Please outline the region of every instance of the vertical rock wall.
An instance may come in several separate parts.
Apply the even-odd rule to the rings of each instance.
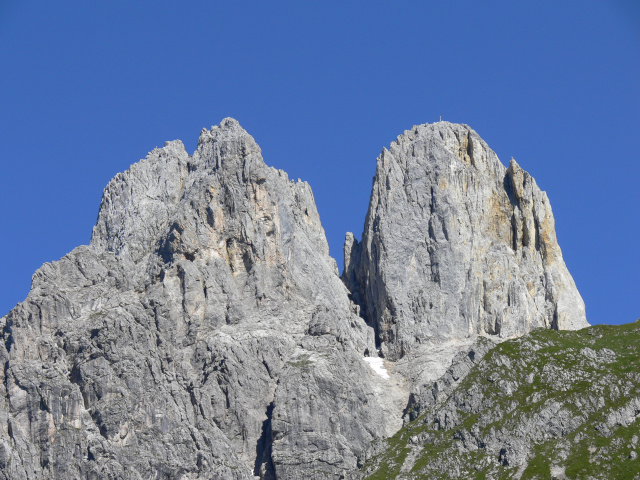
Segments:
[[[553,217],[546,196],[513,160],[508,169],[469,127],[445,123],[414,127],[380,155],[362,242],[347,234],[343,283],[328,248],[309,184],[290,181],[285,173],[266,166],[255,140],[231,118],[221,124],[201,132],[196,151],[190,156],[180,141],[169,142],[114,178],[105,189],[90,245],[78,247],[59,261],[45,264],[34,275],[29,296],[0,320],[0,479],[90,478],[275,479],[331,479],[349,476],[362,464],[373,441],[397,430],[412,387],[415,398],[450,365],[454,354],[469,345],[478,334],[506,338],[535,328],[579,328],[586,325],[584,305],[563,262],[555,237]],[[386,358],[379,376],[364,359],[380,346]]]
[[[520,168],[513,159],[506,169],[484,141],[469,126],[441,122],[414,127],[397,138],[379,157],[361,243],[349,233],[346,238],[344,281],[364,315],[375,329],[378,343],[387,358],[397,360],[420,344],[435,344],[482,335],[504,338],[523,334],[535,328],[575,329],[587,326],[584,304],[566,267],[556,240],[553,215],[546,194],[540,190],[531,176]]]
[[[290,181],[285,173],[265,166],[256,142],[235,120],[226,119],[218,126],[202,131],[195,154],[188,156],[181,141],[170,142],[113,179],[105,190],[90,246],[79,247],[59,261],[46,264],[35,273],[29,297],[2,319],[0,410],[0,479],[80,478],[194,478],[245,479],[258,475],[265,479],[334,478],[345,471],[355,469],[367,445],[385,433],[385,411],[377,403],[374,374],[362,358],[375,349],[373,332],[356,313],[331,257],[309,184]]]

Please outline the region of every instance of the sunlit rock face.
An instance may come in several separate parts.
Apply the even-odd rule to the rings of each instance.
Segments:
[[[578,329],[587,326],[584,304],[565,265],[556,239],[553,214],[546,194],[538,188],[534,179],[513,160],[506,169],[487,145],[469,126],[441,122],[414,127],[397,138],[379,157],[361,242],[347,233],[343,279],[368,321],[375,329],[378,343],[387,359],[398,359],[422,344],[435,344],[482,335],[504,338],[521,335],[535,328]]]
[[[309,184],[290,181],[285,173],[265,166],[257,143],[234,119],[201,132],[196,152],[189,156],[180,141],[169,142],[114,178],[105,189],[90,245],[79,247],[57,262],[46,264],[35,273],[29,297],[0,320],[3,339],[0,345],[0,478],[194,478],[245,479],[258,475],[264,478],[333,478],[356,468],[367,445],[387,432],[388,413],[378,403],[380,378],[363,359],[366,354],[375,354],[374,333],[355,312],[328,248]]]
[[[90,244],[79,247],[58,261],[45,264],[34,274],[29,296],[0,320],[0,479],[98,478],[263,479],[330,479],[353,476],[370,456],[374,441],[398,431],[409,401],[414,413],[427,403],[430,385],[448,371],[455,354],[467,355],[478,334],[500,337],[516,336],[536,327],[577,328],[586,324],[583,304],[562,261],[546,196],[513,161],[507,170],[469,127],[443,123],[418,127],[404,135],[380,156],[362,243],[348,235],[344,284],[329,250],[309,184],[290,181],[286,173],[266,166],[256,141],[233,119],[227,119],[201,132],[196,151],[189,155],[180,141],[169,142],[112,179],[105,189]]]

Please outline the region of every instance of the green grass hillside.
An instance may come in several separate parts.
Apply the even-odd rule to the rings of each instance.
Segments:
[[[380,453],[366,462],[363,472],[367,479],[456,479],[640,479],[640,420],[640,322],[618,326],[598,325],[578,331],[539,330],[521,338],[503,342],[488,352],[448,394],[376,449]]]

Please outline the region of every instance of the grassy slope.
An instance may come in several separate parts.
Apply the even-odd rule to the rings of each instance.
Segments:
[[[521,338],[507,341],[497,346],[461,381],[449,398],[406,426],[387,442],[387,449],[365,464],[366,479],[406,478],[519,478],[524,479],[573,478],[640,479],[640,458],[633,458],[633,451],[640,453],[640,443],[632,444],[633,436],[640,437],[640,421],[625,425],[615,424],[610,417],[640,396],[640,322],[618,326],[599,325],[579,331],[563,331],[539,330]],[[524,461],[508,457],[510,435],[525,448]],[[557,411],[548,422],[541,420],[546,413]],[[445,413],[453,417],[453,421],[444,421]]]

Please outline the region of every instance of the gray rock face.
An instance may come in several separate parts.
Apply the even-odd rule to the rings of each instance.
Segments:
[[[553,215],[546,194],[540,190],[531,176],[521,169],[514,159],[506,169],[484,141],[469,126],[441,122],[414,127],[397,138],[379,157],[361,243],[348,232],[345,244],[345,268],[343,279],[366,318],[376,331],[377,341],[385,357],[395,361],[422,344],[438,344],[454,339],[486,335],[504,338],[521,335],[535,328],[576,329],[587,326],[584,304],[566,267],[556,240]]]
[[[180,141],[170,142],[113,179],[105,190],[90,245],[79,247],[59,261],[44,265],[35,273],[29,297],[2,319],[0,416],[0,479],[76,478],[195,478],[244,479],[258,475],[263,478],[334,478],[356,466],[367,444],[384,434],[387,421],[374,387],[379,381],[362,357],[375,349],[373,332],[356,313],[331,257],[309,185],[290,181],[285,173],[265,166],[257,143],[233,119],[226,119],[217,127],[202,131],[196,152],[189,157]]]
[[[478,337],[473,344],[466,349],[458,353],[453,359],[450,366],[445,373],[434,382],[430,382],[416,385],[410,397],[406,410],[406,421],[412,421],[419,417],[422,412],[431,408],[448,396],[468,374],[474,366],[478,364],[484,357],[495,345],[492,341],[482,337]]]
[[[586,325],[584,305],[563,262],[553,228],[553,218],[546,196],[513,161],[507,170],[469,127],[444,123],[415,127],[380,156],[362,243],[347,235],[344,284],[328,248],[309,184],[290,181],[285,173],[266,166],[254,139],[231,118],[218,125],[201,133],[196,151],[190,156],[180,141],[169,142],[117,176],[106,186],[90,245],[78,247],[59,261],[43,265],[34,275],[29,296],[0,320],[0,479],[90,478],[157,479],[320,479],[353,477],[371,452],[372,441],[396,433],[405,419],[430,410],[450,395],[493,344],[477,335],[504,337],[522,334],[535,327],[576,328]],[[614,362],[614,351],[582,349],[582,357]],[[364,358],[376,355],[379,345],[386,360]]]

